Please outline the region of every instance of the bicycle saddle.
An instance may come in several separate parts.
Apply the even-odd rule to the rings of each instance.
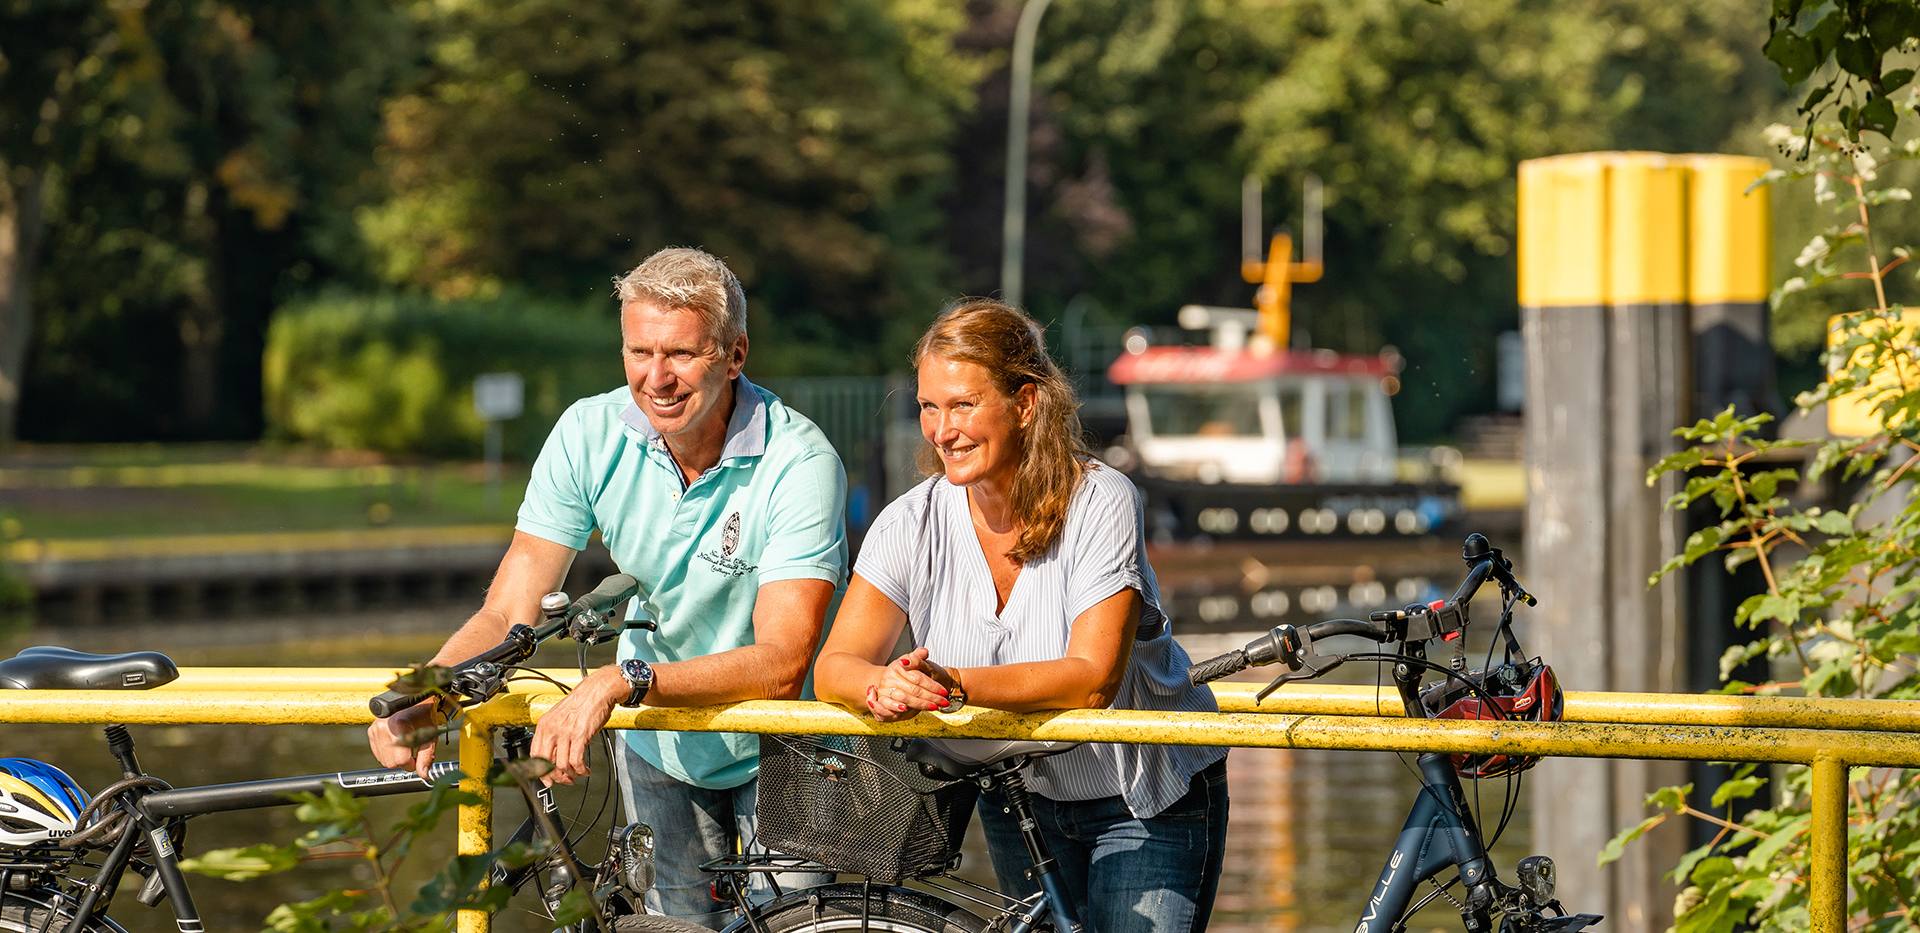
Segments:
[[[951,739],[920,738],[908,740],[903,750],[906,757],[918,764],[923,775],[936,780],[957,780],[996,764],[1016,758],[1021,759],[1016,766],[1021,766],[1032,760],[1064,752],[1076,747],[1079,743],[1033,740]]]
[[[160,652],[144,651],[115,654],[93,654],[55,646],[38,646],[25,649],[14,657],[0,661],[0,689],[144,689],[165,684],[177,679],[179,672],[173,661]]]

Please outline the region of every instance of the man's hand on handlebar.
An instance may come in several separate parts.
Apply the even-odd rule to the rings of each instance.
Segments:
[[[376,719],[368,726],[368,741],[375,758],[384,767],[408,769],[428,780],[428,767],[434,762],[436,753],[434,732],[446,722],[443,704],[436,702],[428,702],[409,707],[387,718]]]

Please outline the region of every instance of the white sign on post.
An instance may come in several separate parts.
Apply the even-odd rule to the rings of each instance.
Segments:
[[[523,409],[524,385],[520,374],[512,372],[485,373],[475,377],[473,388],[474,409],[481,419],[487,421],[499,421],[514,418],[520,415]]]
[[[485,466],[487,482],[486,506],[490,511],[497,505],[499,496],[502,437],[500,422],[520,416],[523,408],[524,386],[521,374],[510,372],[478,374],[473,382],[474,410],[485,423]]]

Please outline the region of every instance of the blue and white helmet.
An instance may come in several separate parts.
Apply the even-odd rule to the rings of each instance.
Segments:
[[[79,818],[89,799],[86,793],[71,777],[55,766],[27,758],[0,758],[0,845],[28,846],[70,836],[76,831]]]

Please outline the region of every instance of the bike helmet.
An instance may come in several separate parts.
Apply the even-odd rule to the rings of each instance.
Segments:
[[[1564,717],[1564,696],[1552,669],[1538,658],[1510,661],[1489,669],[1448,678],[1423,690],[1421,700],[1431,718],[1442,719],[1556,722]],[[1468,754],[1452,756],[1456,769],[1463,778],[1474,779],[1503,776],[1526,770],[1539,762],[1538,755]],[[1478,692],[1461,682],[1463,678],[1479,688]]]
[[[88,795],[72,778],[56,767],[36,760],[21,758],[0,758],[0,845],[28,846],[72,835],[76,831],[79,815],[88,802]]]

